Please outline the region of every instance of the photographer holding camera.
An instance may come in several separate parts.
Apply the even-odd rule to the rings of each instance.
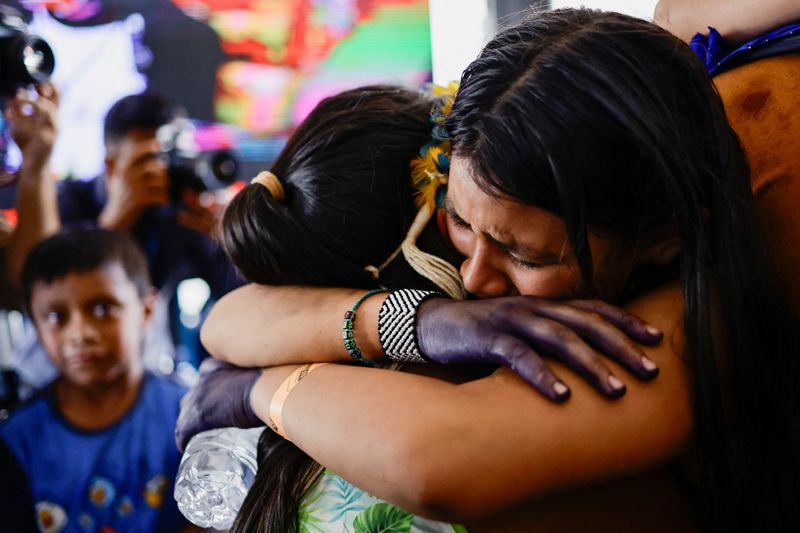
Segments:
[[[200,203],[198,189],[189,187],[175,188],[173,176],[189,169],[170,167],[158,134],[160,128],[172,123],[181,116],[180,109],[158,94],[143,93],[124,97],[112,106],[104,120],[105,174],[88,181],[66,180],[59,183],[58,200],[61,219],[65,225],[94,226],[129,232],[140,244],[146,253],[153,282],[167,301],[173,296],[179,282],[188,278],[201,278],[209,284],[212,298],[217,298],[241,284],[240,278],[211,234],[214,214]]]

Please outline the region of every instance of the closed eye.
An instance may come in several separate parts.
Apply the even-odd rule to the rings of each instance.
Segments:
[[[451,222],[457,227],[467,230],[472,231],[471,225],[465,221],[456,213],[451,209],[449,204],[446,209],[446,213]]]
[[[524,259],[518,256],[519,251],[517,247],[496,241],[495,241],[497,245],[509,258],[514,265],[528,270],[539,269],[560,263],[560,260],[554,257],[550,257],[546,252],[542,258],[539,254],[531,254],[539,260],[533,261],[529,259]]]
[[[508,252],[508,256],[513,264],[519,267],[530,270],[543,268],[546,265],[542,263],[534,262],[527,261],[519,258]]]

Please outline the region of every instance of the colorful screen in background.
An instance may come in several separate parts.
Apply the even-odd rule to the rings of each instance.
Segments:
[[[173,0],[187,13],[202,11],[202,16],[218,35],[223,51],[228,59],[218,70],[214,112],[222,123],[236,126],[254,135],[228,139],[220,138],[231,130],[216,128],[199,134],[212,145],[237,145],[245,160],[262,161],[274,158],[288,132],[306,117],[321,99],[350,88],[373,83],[397,83],[409,86],[419,86],[431,79],[431,52],[427,1],[413,0]]]
[[[288,135],[321,99],[349,88],[376,83],[394,83],[415,87],[431,80],[431,52],[427,0],[50,0],[11,1],[23,10],[30,23],[30,31],[45,38],[54,49],[57,67],[52,79],[61,92],[61,134],[52,163],[58,173],[86,179],[103,172],[102,120],[111,105],[123,96],[147,89],[156,90],[185,106],[190,118],[198,120],[196,139],[202,149],[232,148],[244,166],[243,178],[273,160]]]

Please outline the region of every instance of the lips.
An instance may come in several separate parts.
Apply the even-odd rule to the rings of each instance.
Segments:
[[[102,355],[94,352],[79,352],[79,353],[67,355],[65,357],[65,362],[70,366],[76,368],[83,368],[93,366],[99,363],[102,359]]]

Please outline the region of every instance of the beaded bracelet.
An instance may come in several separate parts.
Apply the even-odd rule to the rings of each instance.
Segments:
[[[350,356],[355,360],[363,364],[370,366],[374,366],[373,362],[365,358],[362,352],[357,346],[353,330],[356,315],[356,311],[361,304],[369,297],[379,293],[388,292],[386,289],[376,289],[368,292],[361,296],[353,305],[349,310],[345,312],[342,329],[342,337],[344,341],[344,346]]]
[[[411,363],[423,363],[427,362],[418,345],[416,335],[416,317],[418,308],[425,299],[431,297],[443,297],[441,293],[432,291],[411,289],[400,289],[390,293],[381,306],[378,325],[380,342],[387,358],[393,361]]]

